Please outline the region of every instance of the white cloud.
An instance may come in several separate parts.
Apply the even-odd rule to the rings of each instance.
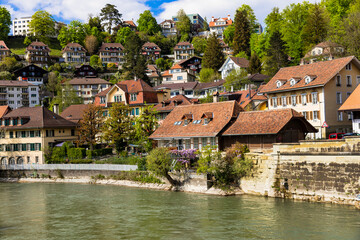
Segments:
[[[165,19],[169,19],[176,14],[179,9],[184,9],[185,12],[189,14],[192,13],[199,13],[203,18],[207,17],[208,21],[209,21],[213,15],[215,18],[220,17],[226,17],[230,14],[233,19],[236,9],[243,4],[248,4],[254,11],[257,18],[259,22],[263,24],[264,20],[268,14],[272,11],[273,7],[278,7],[281,9],[292,3],[296,3],[303,2],[303,0],[276,0],[278,1],[260,0],[218,0],[175,0],[177,1],[162,4],[161,7],[163,9],[162,13],[158,15],[158,20],[161,21]],[[319,2],[319,0],[309,0],[309,2]]]
[[[98,15],[103,7],[108,3],[114,4],[122,15],[123,20],[137,19],[140,13],[141,13],[145,10],[149,9],[144,0],[91,0],[33,0],[6,0],[6,3],[1,5],[10,6],[9,10],[11,10],[12,18],[15,18],[31,16],[36,10],[45,10],[52,14],[56,20],[65,20],[63,21],[79,20],[85,22],[87,21],[89,14]]]

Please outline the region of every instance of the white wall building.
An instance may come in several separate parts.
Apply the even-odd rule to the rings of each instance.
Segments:
[[[40,104],[39,95],[39,86],[26,82],[22,81],[18,81],[0,80],[0,105],[7,105],[13,109],[21,107],[33,107]]]
[[[28,35],[30,31],[29,30],[29,24],[32,19],[31,17],[23,17],[18,19],[16,18],[14,19],[12,23],[12,32],[13,36],[24,36]]]

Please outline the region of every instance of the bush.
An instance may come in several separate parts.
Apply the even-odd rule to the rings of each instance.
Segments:
[[[112,148],[105,148],[103,149],[87,150],[86,153],[87,158],[91,158],[90,159],[94,157],[102,156],[110,154],[112,154]]]
[[[74,164],[87,164],[92,163],[94,162],[90,159],[73,159],[72,161],[71,159],[69,163]]]
[[[124,172],[120,172],[116,175],[110,175],[109,177],[110,179],[119,180],[125,180],[136,181],[144,183],[153,183],[162,184],[163,182],[159,179],[152,175],[148,172],[142,171],[122,171]]]
[[[51,160],[52,163],[59,162],[63,162],[66,157],[66,147],[62,147],[64,146],[60,147],[54,147],[52,151]]]
[[[170,169],[171,171],[171,166],[172,160],[170,151],[166,148],[154,148],[149,154],[146,158],[147,162],[147,166],[149,170],[158,176],[164,177],[169,181],[172,186],[174,186],[178,184],[178,182],[172,178],[169,174]]]
[[[138,170],[142,171],[146,171],[147,170],[146,159],[147,158],[141,157],[143,158],[139,158],[137,163],[138,169]]]
[[[83,148],[72,148],[68,149],[68,158],[72,160],[76,159],[80,159],[84,158],[85,154],[85,149]]]
[[[105,160],[100,160],[94,162],[97,164],[120,164],[133,165],[137,165],[140,160],[140,157],[134,156],[130,156],[128,157],[115,157],[109,158]]]

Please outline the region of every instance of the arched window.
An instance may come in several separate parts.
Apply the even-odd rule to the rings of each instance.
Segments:
[[[15,158],[13,157],[12,156],[9,160],[9,165],[15,165]]]
[[[24,162],[23,158],[22,157],[18,157],[17,160],[16,164],[23,164]]]
[[[7,165],[7,161],[6,157],[2,157],[1,160],[1,165]]]

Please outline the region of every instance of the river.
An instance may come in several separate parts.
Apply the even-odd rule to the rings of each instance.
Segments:
[[[214,196],[176,192],[161,191],[104,185],[96,185],[36,183],[0,183],[0,240],[43,239],[190,239],[346,239],[360,239],[360,211],[348,206],[304,202],[244,195],[227,197]]]

